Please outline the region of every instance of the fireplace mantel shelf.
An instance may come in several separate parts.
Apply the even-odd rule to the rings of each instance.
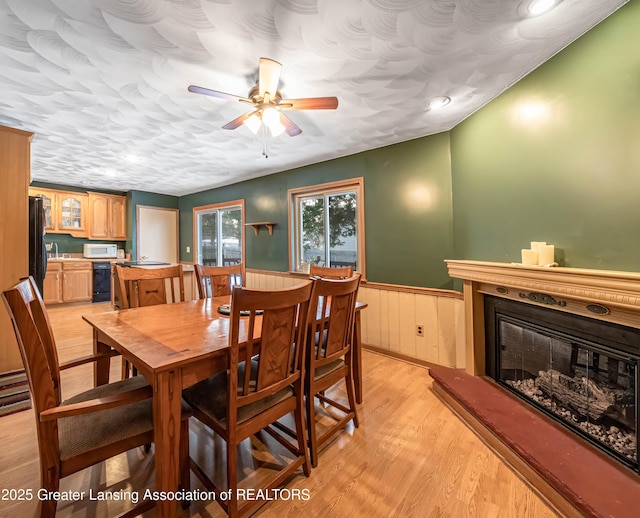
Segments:
[[[640,273],[560,267],[540,267],[503,263],[462,260],[446,260],[450,277],[464,279],[465,329],[465,365],[468,373],[475,375],[485,375],[484,310],[484,294],[505,298],[552,309],[640,329]]]
[[[640,311],[640,273],[563,267],[540,267],[515,264],[461,260],[447,260],[449,276],[488,286],[518,289],[542,293],[554,296],[568,298],[588,304],[597,303],[633,311]],[[633,327],[640,327],[639,323]]]

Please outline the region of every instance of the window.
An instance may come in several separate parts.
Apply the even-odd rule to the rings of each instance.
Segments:
[[[292,271],[307,271],[309,264],[332,267],[351,266],[364,275],[364,242],[363,179],[359,178],[346,181],[289,190],[292,235],[290,261]]]
[[[226,203],[193,208],[195,233],[194,240],[196,254],[194,261],[205,266],[225,266],[243,263],[244,251],[243,226],[244,222],[244,200],[239,200]]]

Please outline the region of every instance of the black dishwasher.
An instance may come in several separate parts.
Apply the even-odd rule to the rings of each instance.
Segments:
[[[111,264],[108,262],[93,262],[93,295],[92,302],[103,302],[111,300]]]

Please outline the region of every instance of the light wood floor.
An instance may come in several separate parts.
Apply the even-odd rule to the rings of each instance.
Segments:
[[[553,517],[553,512],[433,395],[427,369],[366,351],[364,355],[364,402],[359,408],[360,428],[350,427],[321,452],[319,464],[308,479],[301,474],[290,481],[286,488],[308,491],[308,499],[272,501],[257,514],[262,517],[450,517]],[[39,488],[38,456],[33,412],[29,410],[0,418],[0,489]],[[125,490],[143,493],[145,488],[155,488],[153,451],[147,454],[140,448],[61,480],[61,491],[92,491],[96,494],[115,494]],[[91,351],[91,330],[81,319],[82,314],[110,310],[108,303],[64,308],[52,307],[49,312],[62,362]],[[191,453],[216,481],[224,477],[224,444],[196,422],[191,422]],[[58,502],[58,517],[112,517],[132,506],[130,502],[85,500],[78,502]],[[240,457],[244,465],[258,468],[258,476],[265,476],[282,457],[270,442],[245,441]],[[63,398],[91,387],[93,374],[89,365],[63,372]],[[0,517],[36,515],[37,502],[0,501]],[[212,518],[226,516],[216,502],[197,502],[179,515]],[[203,489],[196,477],[191,475],[192,488]],[[250,488],[254,475],[247,475],[242,484]],[[112,379],[117,379],[120,364],[115,361]],[[153,510],[144,516],[156,516]]]

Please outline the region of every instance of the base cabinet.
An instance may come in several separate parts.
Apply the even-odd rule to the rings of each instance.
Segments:
[[[44,279],[43,288],[43,300],[45,304],[53,304],[62,303],[62,264],[49,262],[47,266],[46,274]]]
[[[51,304],[86,301],[91,301],[93,294],[93,274],[92,263],[89,261],[66,261],[55,262],[49,261],[43,289],[44,289],[44,300],[45,304]]]

